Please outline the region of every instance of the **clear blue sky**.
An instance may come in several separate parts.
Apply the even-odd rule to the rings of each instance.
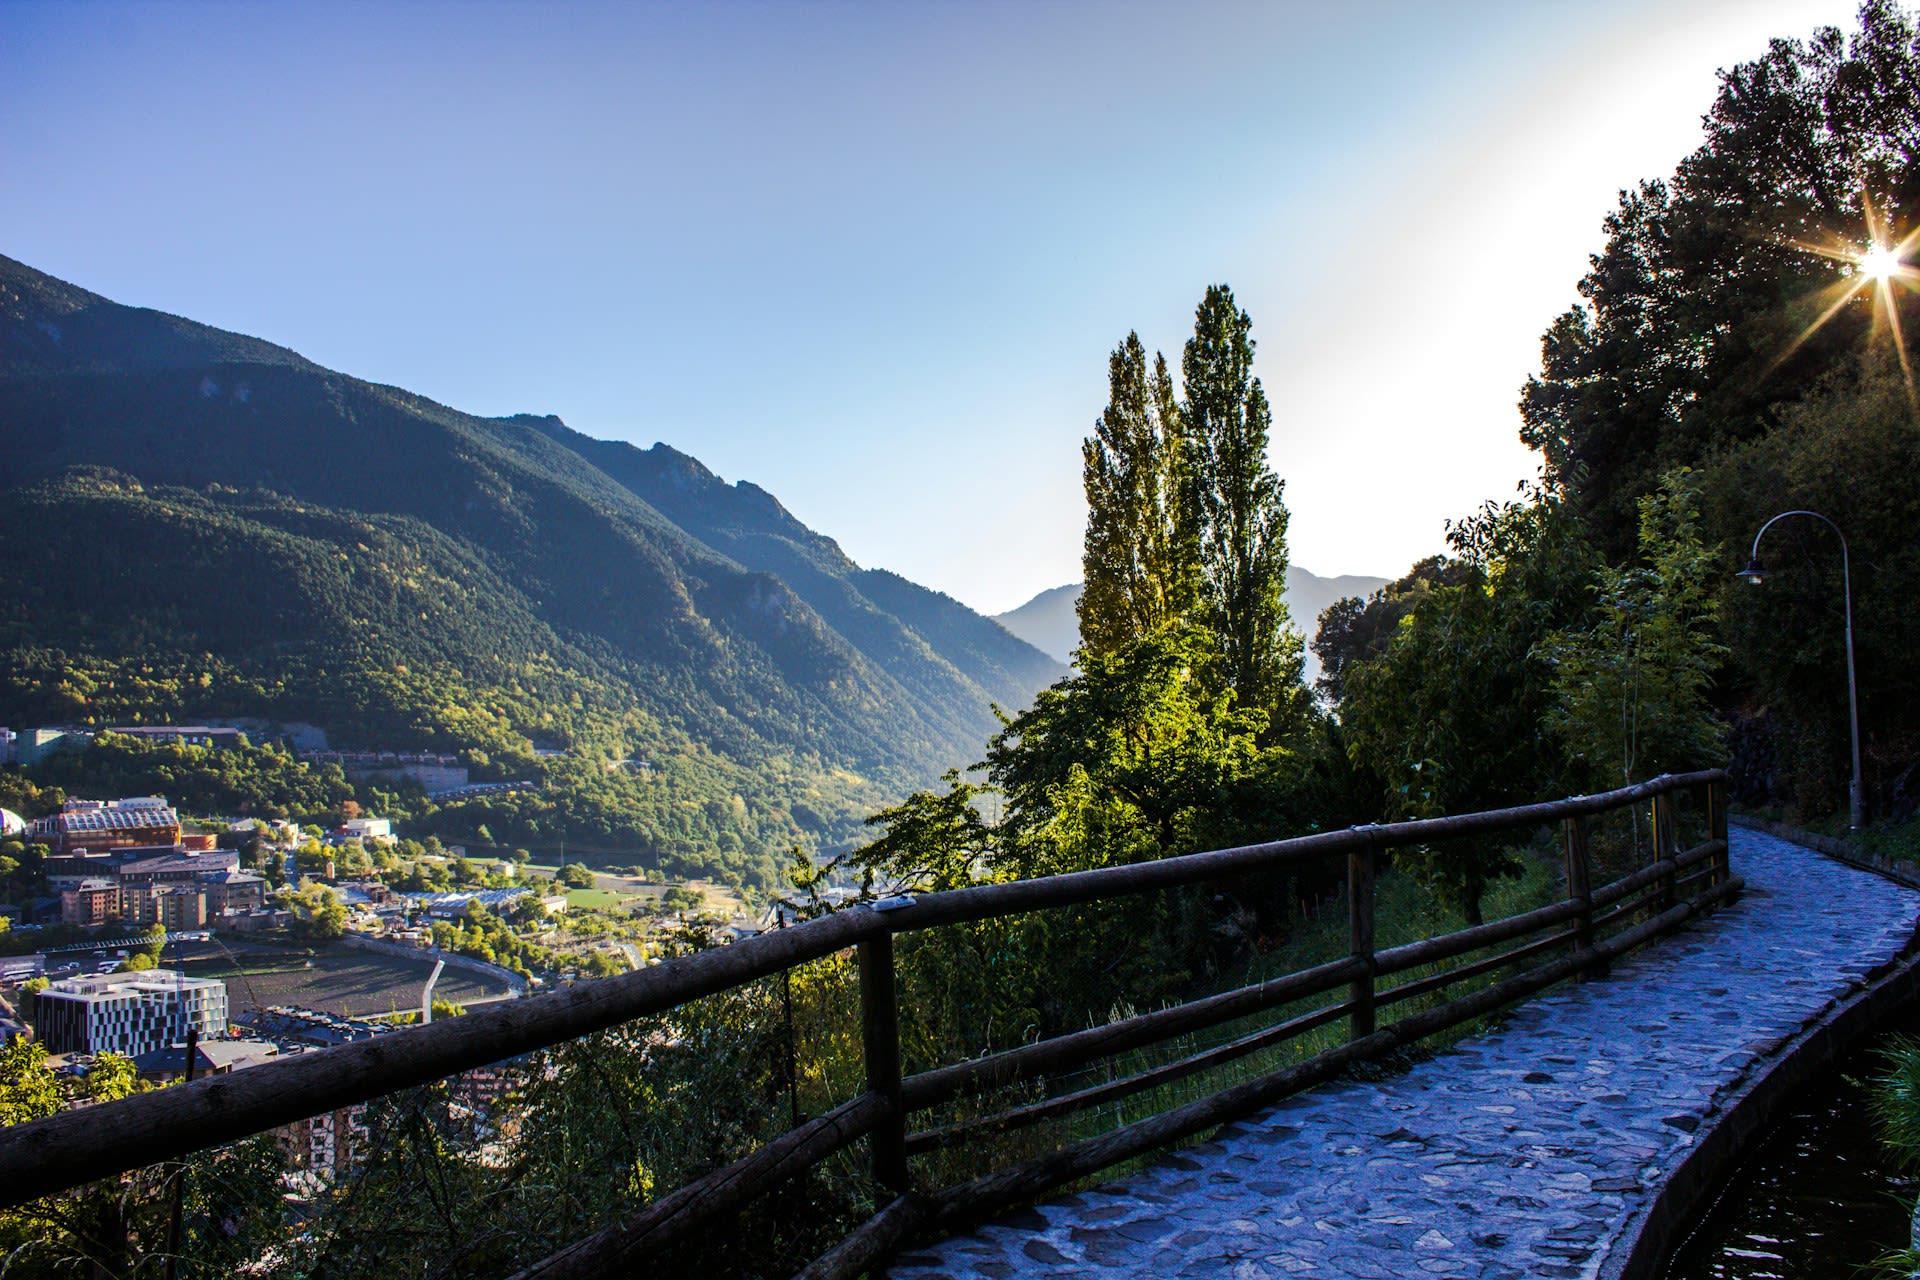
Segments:
[[[1513,408],[1547,323],[1568,304],[1618,188],[1669,171],[1696,143],[1718,69],[1827,22],[1852,28],[1852,0],[1557,0],[1553,3],[1296,3],[446,4],[0,3],[0,251],[107,296],[275,340],[333,367],[479,413],[554,412],[592,436],[667,443],[769,489],[863,564],[893,569],[992,613],[1080,575],[1080,443],[1105,400],[1105,357],[1130,328],[1175,360],[1204,286],[1225,280],[1250,312],[1276,420],[1270,462],[1287,483],[1294,562],[1317,572],[1392,575],[1442,544],[1442,525],[1533,474]]]

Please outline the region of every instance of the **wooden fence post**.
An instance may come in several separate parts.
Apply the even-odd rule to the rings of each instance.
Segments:
[[[1373,1034],[1376,1028],[1374,988],[1375,890],[1376,846],[1370,841],[1349,853],[1349,889],[1350,955],[1366,964],[1366,972],[1350,984],[1350,1040],[1358,1040]]]
[[[1568,900],[1579,906],[1579,913],[1574,920],[1574,956],[1587,958],[1576,976],[1576,982],[1585,982],[1589,976],[1593,942],[1591,899],[1589,834],[1587,817],[1577,815],[1563,819],[1564,866]]]
[[[908,1191],[908,1174],[905,1150],[905,1113],[902,1089],[902,1072],[892,934],[886,932],[857,945],[862,1011],[863,1049],[868,1090],[887,1098],[892,1112],[872,1136],[873,1177],[892,1196]]]
[[[1677,851],[1677,833],[1675,824],[1674,795],[1673,791],[1664,791],[1654,795],[1652,803],[1652,855],[1654,861],[1673,858]],[[1675,905],[1675,874],[1670,871],[1660,878],[1659,909],[1664,910]]]
[[[1708,782],[1704,787],[1709,839],[1720,842],[1723,848],[1714,858],[1714,874],[1710,881],[1715,885],[1724,884],[1731,880],[1730,849],[1727,845],[1729,838],[1728,805],[1726,791],[1726,779],[1722,777]]]

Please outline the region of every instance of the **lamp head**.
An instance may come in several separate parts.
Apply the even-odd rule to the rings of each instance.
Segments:
[[[1764,586],[1769,576],[1769,571],[1755,558],[1751,558],[1749,564],[1744,569],[1737,571],[1735,576],[1746,580],[1752,586]]]

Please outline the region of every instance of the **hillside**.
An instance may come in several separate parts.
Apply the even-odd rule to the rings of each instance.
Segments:
[[[1082,585],[1073,583],[1043,591],[1018,608],[995,616],[993,620],[1030,645],[1066,663],[1079,640],[1076,610]],[[1285,599],[1294,625],[1311,641],[1320,613],[1343,596],[1364,598],[1387,583],[1387,579],[1356,575],[1323,578],[1295,566],[1288,566]],[[1318,675],[1318,663],[1310,649],[1306,655],[1308,683]]]
[[[644,854],[706,841],[760,864],[797,838],[845,839],[858,812],[977,754],[995,724],[991,703],[1022,704],[1061,668],[952,600],[852,562],[754,485],[727,486],[686,455],[588,440],[550,418],[476,418],[403,391],[323,369],[282,348],[155,312],[125,307],[0,257],[0,579],[0,724],[235,715],[319,722],[346,746],[475,748],[502,771],[535,769],[534,739],[564,747],[582,778],[630,755],[662,761],[693,793],[653,810],[704,814],[700,822],[620,824]]]

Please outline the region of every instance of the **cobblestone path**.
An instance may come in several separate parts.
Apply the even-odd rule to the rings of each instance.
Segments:
[[[1907,947],[1920,920],[1920,893],[1756,831],[1733,831],[1733,868],[1748,884],[1741,900],[1616,964],[1609,979],[1555,989],[1518,1007],[1494,1032],[1464,1042],[1383,1083],[1342,1081],[1299,1095],[1118,1181],[1011,1215],[975,1232],[902,1254],[888,1273],[895,1280],[1027,1277],[1335,1277],[1356,1280],[1469,1277],[1479,1280],[1595,1276],[1610,1245],[1715,1116],[1716,1107],[1799,1031],[1863,985],[1863,976]]]

